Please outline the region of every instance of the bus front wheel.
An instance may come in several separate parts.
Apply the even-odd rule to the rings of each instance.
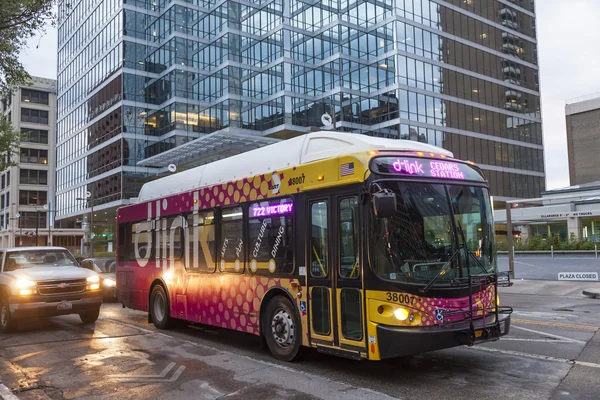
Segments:
[[[152,321],[157,329],[167,329],[171,328],[173,324],[173,320],[170,316],[170,306],[167,294],[163,286],[158,284],[153,287],[150,298],[150,313]]]
[[[270,300],[264,314],[262,324],[264,337],[271,352],[276,358],[285,361],[292,361],[297,357],[300,349],[301,341],[301,324],[296,309],[287,297],[277,296]]]

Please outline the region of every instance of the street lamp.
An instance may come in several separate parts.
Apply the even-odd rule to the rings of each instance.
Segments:
[[[92,193],[90,191],[86,191],[85,198],[76,198],[76,200],[81,201],[90,201],[90,208],[91,206],[90,216],[90,258],[94,258],[94,239],[93,218],[93,202],[91,198],[92,197]]]

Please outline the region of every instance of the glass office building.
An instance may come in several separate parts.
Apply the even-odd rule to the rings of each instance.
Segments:
[[[284,139],[322,128],[321,116],[327,111],[333,118],[335,130],[427,142],[452,150],[457,157],[479,163],[488,175],[495,199],[539,196],[544,189],[544,173],[534,7],[533,0],[303,0],[62,0],[59,5],[58,144],[57,169],[58,218],[75,217],[89,211],[89,202],[79,200],[89,191],[96,209],[113,209],[136,196],[142,183],[165,171],[168,164],[196,157],[196,165],[244,149],[249,138],[256,138],[255,147],[266,143],[261,138]]]

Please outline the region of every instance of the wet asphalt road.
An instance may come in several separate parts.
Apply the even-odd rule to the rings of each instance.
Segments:
[[[29,322],[17,333],[0,335],[0,372],[3,383],[22,399],[70,398],[103,399],[279,399],[383,399],[387,398],[426,399],[600,399],[600,300],[581,297],[528,295],[526,286],[500,294],[502,304],[515,306],[511,334],[500,342],[467,348],[458,348],[381,362],[357,362],[311,352],[301,362],[285,363],[274,360],[266,351],[260,349],[258,337],[217,329],[196,327],[160,332],[147,322],[146,314],[124,309],[117,304],[104,304],[100,320],[93,324],[84,326],[76,315]]]

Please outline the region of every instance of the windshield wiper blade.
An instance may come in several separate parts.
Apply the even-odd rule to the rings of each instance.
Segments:
[[[427,293],[435,283],[439,277],[445,273],[449,268],[449,267],[456,256],[460,251],[460,247],[455,250],[455,251],[448,260],[443,266],[438,273],[437,275],[432,278],[424,288],[420,289],[421,294],[422,293]]]

